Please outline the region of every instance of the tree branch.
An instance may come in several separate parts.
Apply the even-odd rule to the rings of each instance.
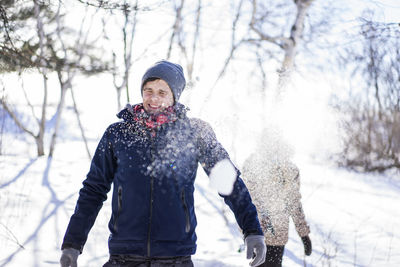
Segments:
[[[179,6],[177,7],[175,7],[175,21],[173,26],[173,30],[170,38],[170,42],[167,54],[167,59],[169,59],[171,55],[173,43],[176,35],[181,31],[182,19],[182,10],[184,6],[185,0],[181,0],[181,2]],[[186,54],[185,49],[183,49],[183,50]],[[179,44],[179,39],[178,42]]]
[[[261,38],[259,39],[249,39],[247,40],[258,41],[267,41],[280,47],[280,48],[284,48],[285,45],[290,42],[290,39],[283,36],[281,36],[273,37],[266,34],[256,27],[256,23],[257,21],[256,17],[257,9],[257,0],[253,0],[252,3],[253,7],[251,20],[249,25],[251,29],[252,30]]]
[[[138,6],[137,5],[133,6],[130,5],[125,2],[124,4],[114,3],[110,3],[110,1],[100,0],[94,1],[75,0],[87,6],[89,6],[99,8],[106,10],[139,10]],[[142,8],[142,10],[149,10],[149,8]]]
[[[0,103],[3,107],[5,110],[10,116],[19,128],[33,137],[36,138],[36,136],[33,132],[26,128],[18,118],[14,112],[13,112],[4,99],[0,99]]]

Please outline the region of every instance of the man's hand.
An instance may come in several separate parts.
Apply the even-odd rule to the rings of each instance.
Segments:
[[[80,253],[79,250],[72,248],[67,248],[62,250],[62,255],[60,259],[60,261],[61,267],[77,267],[77,259]]]
[[[253,260],[248,264],[251,266],[258,266],[264,263],[266,255],[266,249],[265,240],[263,235],[248,235],[245,239],[245,243],[247,255],[247,259],[249,259],[253,258]]]
[[[312,244],[310,239],[308,235],[307,236],[301,237],[304,247],[304,249],[305,255],[310,256],[312,252]]]

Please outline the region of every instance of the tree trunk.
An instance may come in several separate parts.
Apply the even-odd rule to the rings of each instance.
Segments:
[[[173,43],[174,43],[175,36],[176,36],[180,33],[182,25],[182,10],[184,6],[185,0],[181,0],[180,5],[175,7],[175,21],[173,26],[172,33],[170,38],[170,42],[169,47],[167,53],[167,58],[165,59],[169,60],[171,55]]]
[[[282,62],[281,67],[279,71],[279,77],[277,89],[277,99],[279,100],[281,94],[287,82],[290,77],[291,71],[293,70],[296,53],[298,44],[304,31],[304,23],[308,10],[314,0],[298,0],[294,1],[297,7],[297,12],[295,21],[291,29],[290,37],[286,39],[286,40],[283,46],[284,52],[284,58]]]
[[[61,121],[61,116],[64,108],[66,91],[67,91],[68,88],[66,83],[63,83],[61,87],[61,93],[60,98],[57,109],[56,113],[56,117],[54,129],[53,134],[51,140],[49,151],[49,157],[52,157],[55,149],[56,141],[58,133],[59,126]]]
[[[43,27],[43,22],[40,16],[40,8],[38,3],[34,0],[35,10],[35,14],[37,21],[37,30],[39,38],[39,49],[40,53],[39,55],[40,59],[39,61],[40,63],[38,67],[38,71],[42,74],[43,80],[43,93],[42,111],[41,116],[39,122],[39,130],[38,134],[35,138],[36,140],[38,156],[44,156],[44,138],[46,123],[46,113],[48,93],[48,89],[47,72],[46,63],[44,59],[44,51],[45,43],[44,45],[45,37]]]
[[[75,98],[72,87],[71,89],[70,89],[73,102],[74,108],[75,113],[77,118],[78,124],[80,128],[81,135],[85,145],[86,150],[89,160],[91,160],[91,154],[88,145],[87,139],[85,135],[84,129],[80,118],[80,114],[78,110]]]
[[[3,135],[5,123],[5,116],[6,118],[5,114],[6,112],[2,110],[1,113],[2,113],[0,117],[2,118],[1,122],[0,131],[0,155],[2,155],[3,141]],[[3,94],[0,102],[3,102],[4,100],[4,96]]]
[[[44,146],[43,137],[37,136],[36,135],[35,139],[37,147],[37,155],[39,156],[43,156],[45,154],[44,151]]]

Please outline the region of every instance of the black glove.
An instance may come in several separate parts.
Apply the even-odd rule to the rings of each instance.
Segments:
[[[310,256],[312,252],[312,244],[310,239],[308,235],[307,236],[301,237],[304,247],[304,249],[305,255]]]

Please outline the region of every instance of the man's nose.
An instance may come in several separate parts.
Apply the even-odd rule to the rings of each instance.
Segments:
[[[151,100],[154,101],[158,101],[159,100],[159,96],[157,94],[153,94],[151,97]]]

